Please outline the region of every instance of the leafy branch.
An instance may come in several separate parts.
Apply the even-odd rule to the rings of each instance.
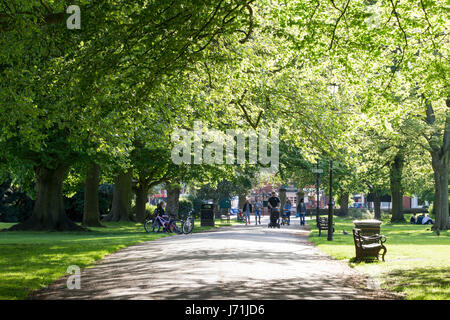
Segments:
[[[258,116],[256,122],[253,122],[245,107],[242,103],[243,100],[247,92],[247,90],[246,88],[240,98],[236,101],[232,100],[230,103],[230,104],[234,103],[240,107],[244,114],[246,120],[250,125],[252,128],[256,130],[259,124],[263,112],[261,109]]]
[[[329,50],[331,50],[333,46],[334,41],[336,33],[336,30],[339,23],[341,19],[345,14],[350,2],[350,0],[348,0],[344,7],[342,11],[338,9],[341,13],[338,18],[334,26],[333,32],[332,34],[332,38],[330,43]],[[333,1],[332,0],[333,6],[335,6]]]

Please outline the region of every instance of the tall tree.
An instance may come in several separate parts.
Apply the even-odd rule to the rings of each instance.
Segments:
[[[62,181],[75,156],[66,156],[67,150],[71,150],[75,155],[81,150],[86,151],[85,136],[92,130],[94,138],[102,144],[114,144],[113,140],[104,139],[103,131],[122,138],[115,151],[124,153],[123,145],[130,144],[129,131],[133,126],[129,115],[142,106],[142,101],[158,84],[163,83],[166,77],[185,69],[203,57],[203,53],[213,40],[229,34],[240,33],[251,25],[251,1],[197,1],[148,2],[144,7],[140,2],[118,1],[111,3],[101,1],[93,2],[81,1],[82,25],[80,30],[69,30],[66,26],[66,1],[26,1],[14,0],[0,3],[0,105],[2,109],[0,140],[9,146],[10,159],[26,162],[36,167],[36,179],[38,186],[36,205],[31,220],[14,228],[21,228],[61,230],[79,228],[65,217],[62,202]],[[66,148],[48,149],[47,144],[65,144]],[[127,104],[138,99],[141,103],[136,107]],[[118,183],[125,186],[125,172]],[[128,203],[125,195],[119,203]],[[20,145],[20,149],[12,148],[13,144]],[[126,213],[121,211],[123,220]]]
[[[100,168],[98,164],[93,162],[87,166],[86,173],[86,179],[84,193],[84,199],[83,218],[82,225],[88,227],[98,227],[102,226],[99,219],[99,197],[98,195]]]

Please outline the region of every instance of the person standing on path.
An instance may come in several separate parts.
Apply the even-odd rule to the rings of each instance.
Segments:
[[[290,225],[291,206],[291,203],[289,199],[288,199],[285,204],[284,209],[284,213],[287,217],[287,224]]]
[[[272,209],[274,208],[278,208],[278,207],[281,203],[281,201],[276,195],[275,191],[272,191],[272,195],[268,200],[268,206],[270,216],[272,213]]]
[[[268,207],[270,211],[274,208],[279,206],[281,202],[281,200],[277,197],[275,192],[273,191],[272,190],[272,195],[268,200]]]
[[[252,206],[247,199],[243,207],[243,210],[246,218],[246,222],[245,225],[250,225],[251,223],[250,217],[252,210]]]
[[[305,203],[304,202],[304,198],[302,198],[301,197],[300,202],[297,207],[297,212],[300,216],[300,225],[305,225],[306,207]]]
[[[260,200],[258,196],[256,199],[255,208],[255,225],[257,225],[258,223],[258,218],[259,220],[259,224],[262,224],[261,223],[261,212],[263,205],[261,200]]]

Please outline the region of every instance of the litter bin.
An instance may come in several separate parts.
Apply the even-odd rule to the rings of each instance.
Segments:
[[[201,226],[214,226],[214,204],[202,204],[201,207],[200,211],[201,219]]]
[[[380,234],[380,227],[382,222],[381,221],[372,219],[373,220],[357,220],[353,221],[354,224],[356,229],[360,229],[361,231],[361,235],[366,236],[368,236],[376,234]]]

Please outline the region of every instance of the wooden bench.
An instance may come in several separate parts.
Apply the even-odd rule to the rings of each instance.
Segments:
[[[321,231],[324,230],[328,230],[328,219],[326,218],[321,218],[319,217],[318,221],[316,218],[316,224],[319,231],[319,236],[321,236]],[[335,230],[334,226],[333,225],[333,234]]]
[[[382,257],[382,261],[385,261],[384,257],[388,249],[384,245],[385,240],[386,242],[386,237],[383,235],[376,234],[368,236],[363,236],[360,229],[354,228],[353,231],[354,239],[356,254],[355,260],[359,261],[363,260],[367,258],[375,258],[379,261],[379,254],[382,248],[383,250]]]

